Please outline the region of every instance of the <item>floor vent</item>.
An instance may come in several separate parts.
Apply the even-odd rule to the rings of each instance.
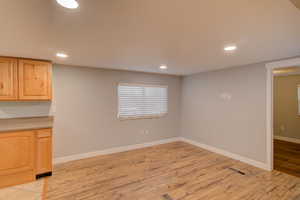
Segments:
[[[237,169],[231,168],[227,168],[230,170],[240,174],[244,176],[247,174]]]
[[[173,200],[171,196],[167,194],[165,194],[162,196],[164,200]]]

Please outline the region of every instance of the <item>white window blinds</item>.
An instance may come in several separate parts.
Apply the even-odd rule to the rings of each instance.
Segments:
[[[161,116],[167,114],[168,108],[168,90],[167,86],[158,86],[126,84],[119,84],[118,89],[119,105],[119,109],[118,118],[145,118],[150,117]]]

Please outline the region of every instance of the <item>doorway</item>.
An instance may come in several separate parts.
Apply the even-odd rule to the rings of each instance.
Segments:
[[[274,164],[274,169],[292,175],[300,177],[300,66],[295,66],[293,67],[277,68],[273,70],[273,130],[274,138],[273,136],[274,158],[273,157]]]
[[[266,142],[266,149],[267,157],[266,168],[271,172],[274,168],[274,152],[273,145],[274,147],[273,140],[274,136],[273,123],[274,119],[273,118],[273,80],[274,82],[273,70],[280,68],[288,68],[292,66],[300,66],[300,57],[296,58],[295,58],[284,60],[268,63],[266,65],[267,72],[266,77],[266,86],[267,84],[266,91]]]

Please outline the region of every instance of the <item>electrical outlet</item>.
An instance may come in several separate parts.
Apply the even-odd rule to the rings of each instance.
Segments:
[[[144,135],[148,135],[149,134],[149,130],[141,130],[141,134]]]
[[[224,101],[230,101],[232,99],[232,95],[229,93],[222,93],[221,95],[220,93],[220,98]]]
[[[284,133],[286,129],[285,126],[286,125],[281,125],[280,128],[280,132],[283,133]]]

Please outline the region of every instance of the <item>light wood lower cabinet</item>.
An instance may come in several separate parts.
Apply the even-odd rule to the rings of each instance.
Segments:
[[[41,129],[43,130],[22,131],[16,132],[0,133],[0,188],[24,183],[33,181],[36,179],[36,175],[46,173],[52,171],[52,129]]]
[[[35,153],[36,149],[35,136],[34,132],[30,131],[26,131],[22,132],[1,133],[0,136],[0,187],[2,187],[29,182],[35,180]]]
[[[36,164],[37,168],[36,171],[38,175],[46,173],[52,172],[52,133],[51,129],[45,129],[37,131],[37,155]]]

